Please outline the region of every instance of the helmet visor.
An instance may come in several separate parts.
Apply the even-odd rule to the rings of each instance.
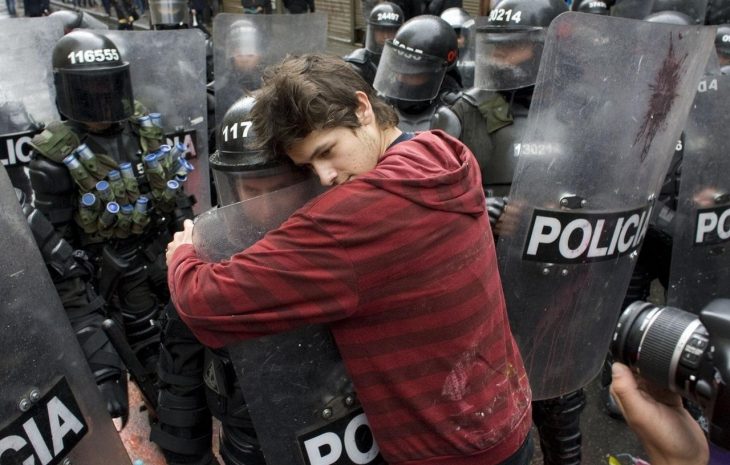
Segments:
[[[235,169],[221,170],[212,165],[214,178],[216,185],[219,205],[224,206],[261,196],[284,188],[299,182],[309,176],[306,171],[294,168],[288,165],[281,165],[269,167],[258,170]]]
[[[58,70],[55,75],[58,108],[61,114],[74,121],[89,123],[116,122],[124,120],[133,114],[134,104],[129,66],[126,62],[124,65],[109,69],[99,70],[86,70],[82,72],[76,72],[65,70]]]
[[[535,84],[545,38],[545,30],[541,28],[518,29],[494,28],[480,28],[476,35],[475,53],[476,57],[475,70],[475,87],[487,90],[511,90],[527,87]]]
[[[378,92],[387,98],[409,101],[428,101],[434,99],[437,95],[446,71],[446,65],[445,61],[433,56],[413,52],[393,45],[392,41],[387,41],[380,62],[373,85]]]
[[[394,37],[399,27],[400,26],[395,26],[387,25],[387,26],[368,23],[366,37],[366,43],[365,45],[367,50],[372,53],[378,55],[382,54],[385,42]]]

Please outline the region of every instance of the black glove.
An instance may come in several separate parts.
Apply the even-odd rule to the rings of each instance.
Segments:
[[[107,410],[112,418],[126,417],[128,413],[128,397],[126,372],[122,372],[122,376],[110,378],[97,384],[98,387],[106,404]]]
[[[490,225],[494,231],[495,226],[496,227],[497,223],[504,212],[504,210],[508,202],[508,197],[486,197],[486,205],[490,223]]]

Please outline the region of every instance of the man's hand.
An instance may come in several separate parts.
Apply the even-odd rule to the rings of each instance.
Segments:
[[[186,219],[183,224],[183,231],[176,232],[172,241],[168,245],[166,251],[166,262],[169,267],[173,255],[175,251],[180,245],[187,244],[192,244],[192,236],[193,224],[192,220]]]
[[[709,460],[709,450],[706,438],[699,425],[683,407],[681,396],[665,389],[658,389],[642,380],[638,381],[628,367],[620,363],[613,363],[612,368],[612,380],[611,391],[629,425],[639,438],[648,454],[652,465],[706,465]]]

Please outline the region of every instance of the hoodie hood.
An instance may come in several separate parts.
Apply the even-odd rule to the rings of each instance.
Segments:
[[[421,132],[411,139],[397,144],[389,148],[382,157],[375,169],[357,179],[431,209],[473,215],[479,215],[485,212],[485,203],[479,167],[473,154],[463,143],[440,130]]]

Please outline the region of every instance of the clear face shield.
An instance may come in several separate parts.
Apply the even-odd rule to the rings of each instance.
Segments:
[[[379,93],[389,99],[394,99],[406,101],[428,101],[434,99],[437,95],[446,71],[446,65],[445,61],[434,56],[417,53],[395,45],[390,39],[386,44],[380,62],[373,86]]]
[[[386,41],[392,39],[396,34],[399,27],[398,25],[381,25],[368,23],[366,34],[366,49],[370,52],[376,55],[381,55]]]
[[[531,86],[535,84],[540,63],[545,37],[545,28],[511,28],[479,27],[476,34],[475,52],[476,56],[475,71],[475,87],[487,90],[512,90]]]
[[[220,165],[213,163],[213,174],[217,190],[219,205],[224,206],[247,200],[279,190],[302,181],[310,176],[309,172],[287,165],[282,165],[256,170],[248,169],[232,166]]]

